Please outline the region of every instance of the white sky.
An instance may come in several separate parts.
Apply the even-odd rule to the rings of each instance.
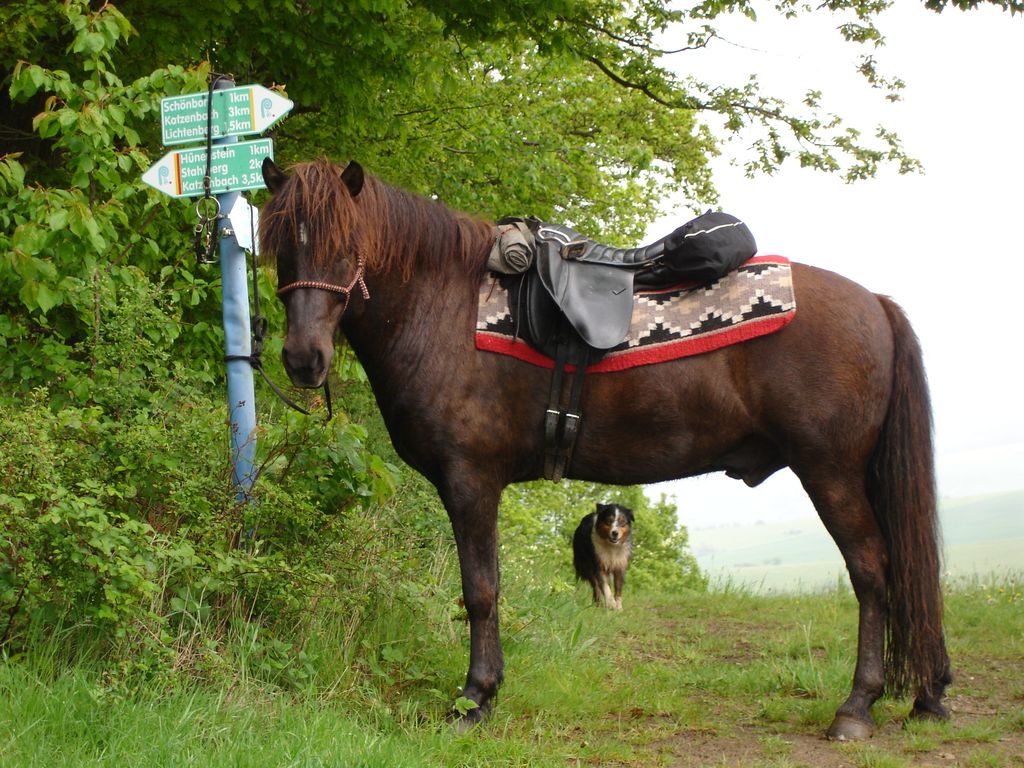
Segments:
[[[730,43],[686,55],[685,65],[698,77],[739,84],[755,71],[766,88],[799,100],[808,88],[823,90],[826,106],[869,135],[880,122],[901,135],[905,149],[924,163],[925,174],[901,177],[886,171],[877,179],[849,185],[823,174],[791,167],[773,177],[745,178],[740,167],[729,167],[729,157],[744,156],[743,138],[725,147],[725,155],[714,163],[721,208],[747,221],[762,253],[774,253],[839,272],[875,292],[891,295],[908,313],[923,346],[935,413],[940,494],[950,497],[1024,488],[1024,411],[1020,392],[1024,361],[1020,312],[1024,305],[1024,239],[1021,190],[1024,185],[1024,101],[1019,80],[1024,70],[1024,19],[986,8],[966,13],[952,10],[941,15],[925,10],[920,2],[905,2],[884,15],[879,23],[888,45],[873,52],[883,73],[900,77],[907,83],[901,103],[889,104],[867,86],[852,66],[863,48],[844,44],[829,19],[808,23],[761,18],[757,23],[739,22],[723,33]],[[694,527],[815,515],[793,475],[787,469],[754,490],[721,475],[650,486],[649,493],[675,496],[683,524]],[[691,216],[683,205],[649,230],[650,239],[660,237]]]

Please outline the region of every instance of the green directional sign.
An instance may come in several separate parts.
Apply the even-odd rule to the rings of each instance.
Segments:
[[[166,146],[206,141],[208,121],[211,129],[213,139],[261,133],[289,112],[294,102],[258,84],[214,91],[212,102],[212,114],[208,114],[209,94],[204,92],[164,98],[161,103],[162,142]]]
[[[211,194],[264,188],[262,164],[264,158],[273,156],[273,143],[270,138],[213,146],[210,166]],[[195,197],[204,195],[203,180],[206,170],[207,151],[205,147],[196,147],[169,152],[147,170],[142,177],[143,181],[158,190],[174,197]]]

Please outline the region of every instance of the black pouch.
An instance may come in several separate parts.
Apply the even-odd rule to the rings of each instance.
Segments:
[[[736,217],[726,213],[709,211],[678,228],[666,238],[665,254],[653,271],[658,275],[644,276],[643,283],[662,283],[667,279],[690,280],[700,283],[710,282],[735,269],[755,255],[757,250],[754,238],[748,227]]]

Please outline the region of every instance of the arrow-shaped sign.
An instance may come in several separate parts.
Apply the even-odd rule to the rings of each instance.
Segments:
[[[214,91],[212,116],[208,115],[209,94],[204,92],[164,98],[161,101],[162,140],[164,145],[171,145],[200,142],[207,139],[207,125],[209,119],[214,139],[262,133],[292,109],[294,102],[258,84]]]
[[[219,194],[229,191],[260,189],[265,187],[262,174],[262,162],[265,157],[273,157],[273,143],[271,139],[254,140],[213,146],[210,166],[211,194]],[[143,175],[142,180],[158,190],[174,197],[195,197],[204,195],[203,178],[206,172],[206,162],[207,152],[205,147],[173,150],[153,164]]]

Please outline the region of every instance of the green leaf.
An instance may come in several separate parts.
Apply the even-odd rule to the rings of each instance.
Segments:
[[[57,231],[61,230],[66,226],[68,218],[68,212],[64,209],[57,209],[52,212],[47,219],[47,224],[51,230]]]
[[[460,696],[454,701],[453,708],[460,716],[464,716],[469,712],[480,707],[478,703],[464,696]]]
[[[25,169],[16,159],[17,154],[0,157],[0,178],[6,183],[7,191],[12,193],[24,187]]]
[[[58,114],[50,111],[46,111],[36,115],[33,121],[33,129],[38,133],[41,138],[51,138],[59,132],[61,126],[58,118]]]
[[[43,252],[50,236],[50,232],[42,227],[34,223],[27,223],[16,228],[11,243],[12,248],[16,251],[33,256]]]
[[[43,68],[37,65],[27,65],[23,62],[18,62],[15,69],[10,88],[10,95],[13,101],[25,101],[42,89],[47,77]]]
[[[62,302],[63,296],[61,293],[53,291],[44,284],[38,284],[35,296],[36,303],[43,314],[45,314],[51,309]]]
[[[88,53],[97,54],[104,50],[106,44],[103,35],[99,33],[90,31],[84,31],[77,36],[72,46],[72,52],[79,53]]]

